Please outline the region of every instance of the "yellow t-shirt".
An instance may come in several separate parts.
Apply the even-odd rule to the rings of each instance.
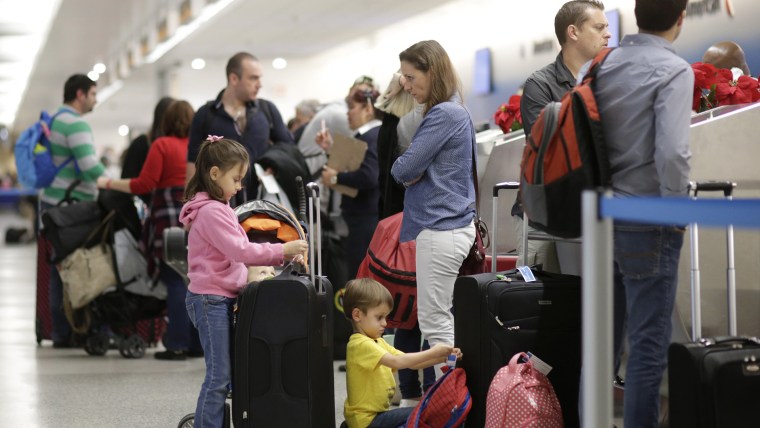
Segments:
[[[347,345],[346,371],[347,398],[344,405],[344,416],[349,428],[366,428],[378,413],[390,410],[390,400],[395,392],[395,382],[392,369],[378,363],[385,354],[399,355],[404,354],[380,338],[376,340],[361,334],[353,333]]]

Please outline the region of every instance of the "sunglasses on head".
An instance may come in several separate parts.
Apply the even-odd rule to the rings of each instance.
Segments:
[[[374,85],[374,81],[371,77],[364,75],[362,75],[354,81],[354,85],[364,84],[373,85]]]

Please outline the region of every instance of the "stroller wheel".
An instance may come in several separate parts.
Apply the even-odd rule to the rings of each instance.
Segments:
[[[182,418],[178,424],[178,428],[192,428],[194,425],[194,413],[190,413]]]
[[[90,355],[100,356],[105,355],[109,347],[110,338],[109,338],[108,334],[102,333],[93,333],[87,336],[85,344],[85,351]]]
[[[119,346],[119,350],[122,356],[126,358],[141,358],[144,356],[145,352],[147,346],[144,340],[140,336],[136,335],[132,335],[127,338],[121,341]]]

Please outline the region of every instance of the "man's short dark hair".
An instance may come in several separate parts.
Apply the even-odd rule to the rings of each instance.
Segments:
[[[258,62],[258,58],[251,54],[246,52],[238,52],[229,59],[226,68],[226,76],[229,80],[229,75],[233,73],[239,77],[241,76],[242,70],[242,62],[245,60],[250,60]]]
[[[69,77],[65,83],[64,87],[63,102],[68,103],[76,99],[78,90],[82,90],[86,94],[89,92],[90,88],[97,85],[94,81],[84,74],[76,74]]]
[[[636,0],[634,11],[638,27],[642,30],[660,32],[665,31],[673,27],[687,6],[688,0]]]
[[[563,46],[566,41],[568,26],[573,25],[580,28],[589,17],[586,12],[590,8],[594,8],[604,11],[604,6],[601,1],[593,0],[573,0],[564,4],[559,10],[555,16],[555,33],[560,45]]]

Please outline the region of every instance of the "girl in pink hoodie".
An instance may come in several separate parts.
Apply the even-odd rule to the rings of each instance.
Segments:
[[[198,330],[206,364],[206,374],[197,403],[195,418],[195,427],[222,427],[224,407],[231,379],[231,364],[230,347],[232,336],[232,309],[235,299],[247,282],[247,266],[278,265],[306,252],[308,245],[304,240],[292,241],[284,244],[250,243],[228,201],[239,191],[249,165],[248,153],[242,145],[235,141],[210,135],[201,147],[195,163],[196,171],[185,189],[185,203],[180,214],[180,220],[188,231],[188,277],[190,281],[186,301],[189,317]]]

